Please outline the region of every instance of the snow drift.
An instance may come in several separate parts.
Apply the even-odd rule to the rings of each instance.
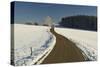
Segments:
[[[80,48],[83,52],[84,57],[85,55],[86,60],[97,60],[97,32],[83,30],[79,30],[67,28],[55,28],[55,31],[59,34],[63,35],[64,36],[75,43],[76,43],[76,46]]]
[[[30,25],[18,24],[14,24],[14,46],[15,56],[14,54],[15,58],[15,65],[19,66],[20,65],[30,65],[35,63],[44,53],[44,52],[48,50],[48,48],[50,48],[49,50],[51,49],[50,46],[54,45],[55,43],[55,38],[51,32],[50,34],[49,27],[39,26]]]

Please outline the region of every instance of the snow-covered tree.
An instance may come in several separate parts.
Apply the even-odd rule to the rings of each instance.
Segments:
[[[44,19],[44,24],[50,26],[50,28],[53,24],[53,20],[52,17],[48,16]]]

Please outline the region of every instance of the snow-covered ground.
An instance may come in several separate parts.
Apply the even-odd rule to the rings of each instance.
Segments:
[[[29,25],[19,24],[14,24],[14,54],[15,52],[14,56],[15,60],[14,59],[15,65],[25,65],[40,64],[43,60],[52,50],[56,42],[56,38],[50,31],[50,27],[40,26]],[[74,42],[83,52],[83,53],[86,57],[86,60],[88,57],[88,60],[97,60],[97,32],[83,30],[79,30],[66,28],[55,28],[55,31],[60,34],[68,38]],[[40,59],[42,56],[43,58],[40,60]],[[44,55],[45,53],[45,57]],[[38,61],[39,59],[40,61]]]
[[[39,26],[30,25],[18,24],[14,24],[14,50],[15,54],[14,57],[15,55],[14,59],[15,57],[14,63],[15,61],[15,65],[29,65],[34,64],[40,57],[41,59],[41,57],[46,51],[51,49],[50,47],[50,46],[55,45],[55,38],[53,34],[51,32],[50,34],[49,27]],[[48,49],[49,47],[50,49]]]
[[[71,40],[75,43],[76,43],[77,46],[82,50],[84,55],[85,55],[87,60],[97,60],[97,32],[83,30],[79,30],[67,28],[56,28],[55,31],[60,34],[66,37]]]

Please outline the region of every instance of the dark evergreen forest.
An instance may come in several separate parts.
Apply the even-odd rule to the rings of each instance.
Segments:
[[[78,16],[73,16],[65,17],[61,18],[61,21],[59,22],[60,26],[65,27],[72,28],[81,29],[88,30],[97,31],[97,17],[96,16],[92,16],[80,15],[76,15]]]

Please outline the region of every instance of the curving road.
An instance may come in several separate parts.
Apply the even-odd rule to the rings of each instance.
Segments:
[[[43,61],[41,64],[45,64],[58,63],[71,62],[78,62],[85,61],[85,59],[80,49],[72,42],[63,36],[59,34],[54,31],[54,28],[52,28],[50,29],[51,33],[53,33],[56,37],[56,43],[53,49],[50,53]]]

